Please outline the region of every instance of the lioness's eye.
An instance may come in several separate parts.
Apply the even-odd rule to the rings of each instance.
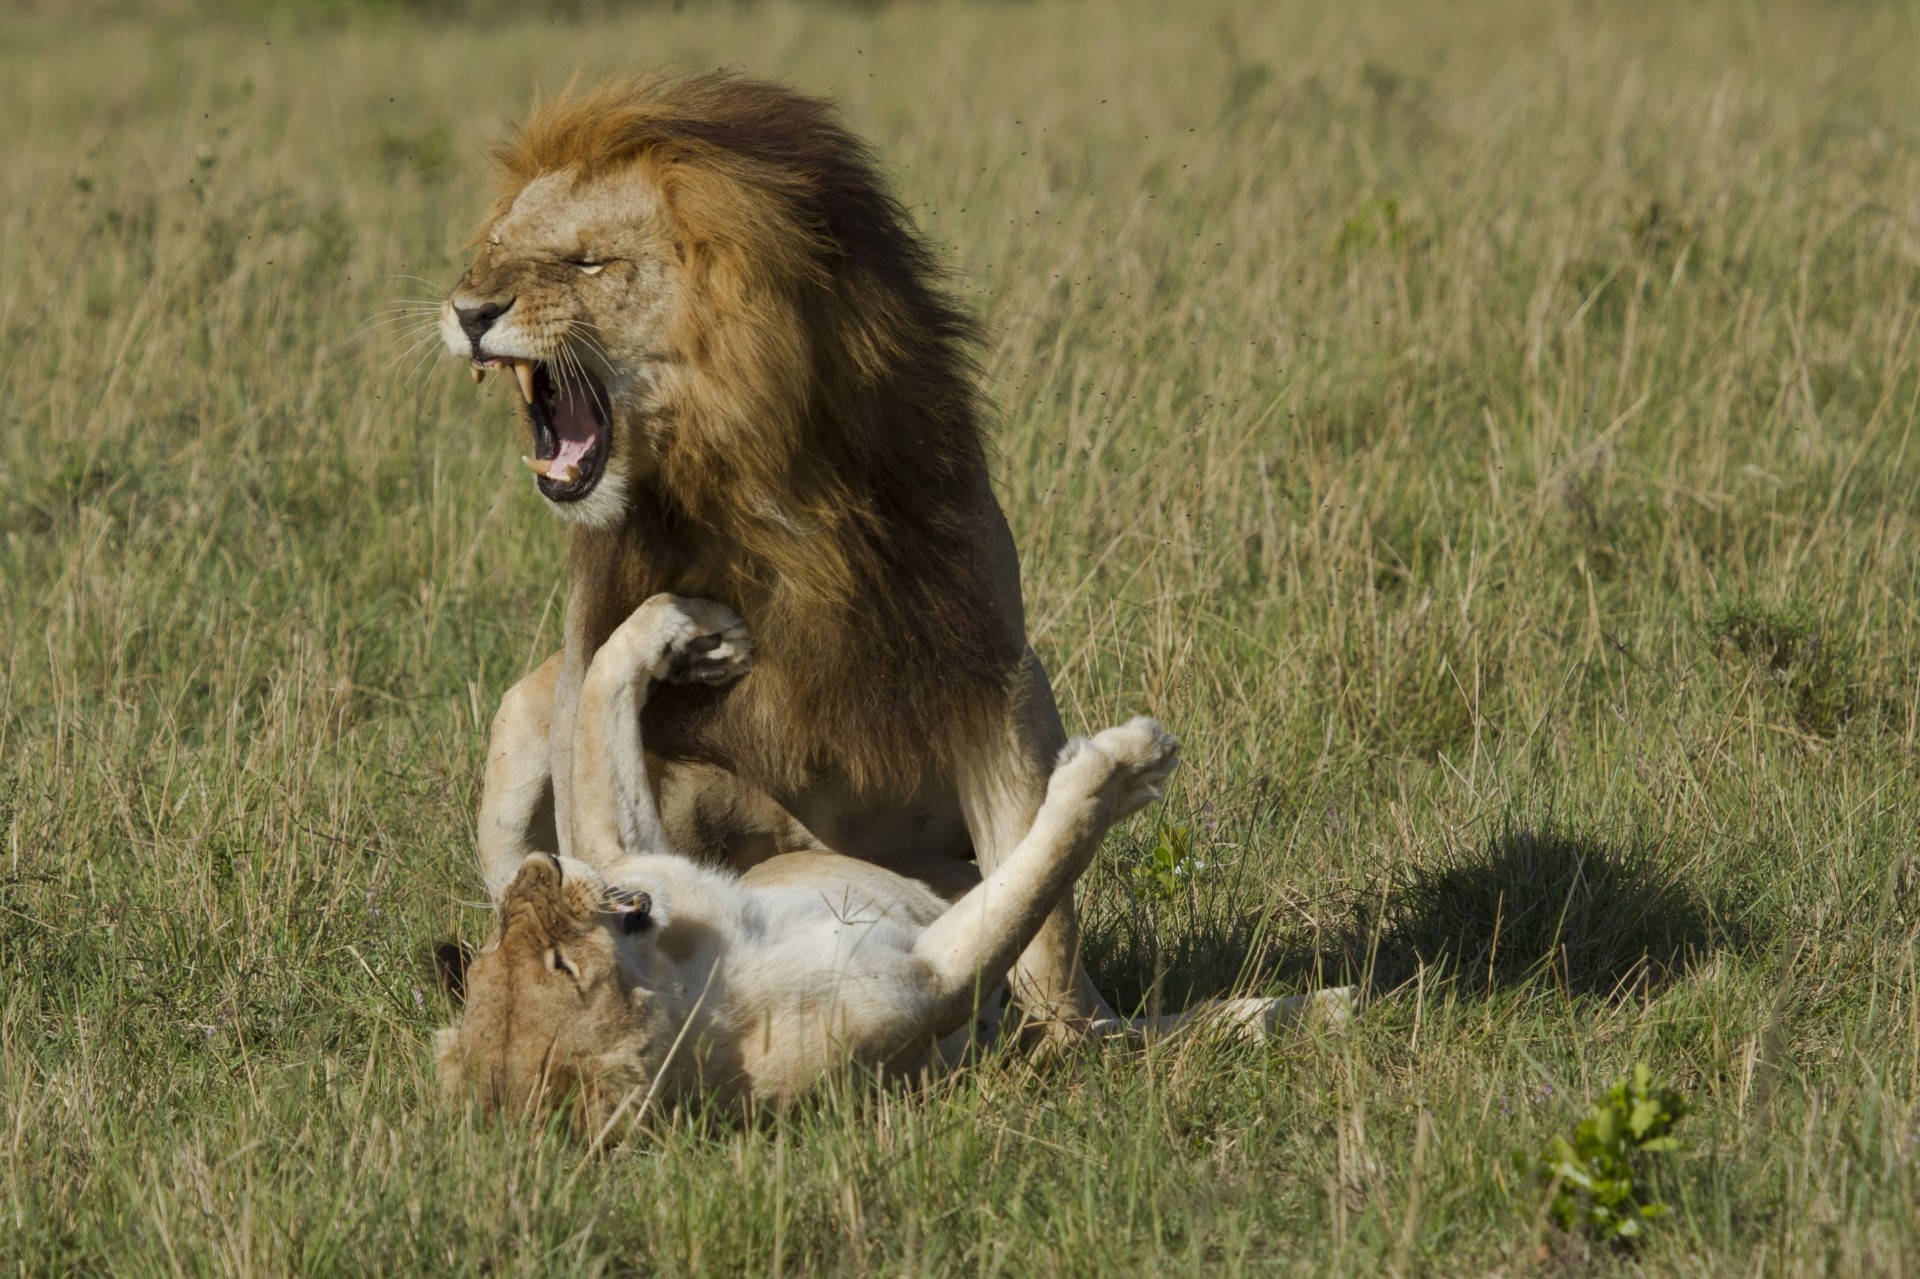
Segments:
[[[562,954],[557,949],[549,950],[547,957],[548,965],[551,971],[566,973],[571,978],[578,979],[579,973],[576,967]]]
[[[566,258],[568,263],[587,275],[596,275],[606,268],[606,262],[583,257]]]

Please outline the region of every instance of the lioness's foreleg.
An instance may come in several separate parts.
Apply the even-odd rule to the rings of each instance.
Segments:
[[[497,901],[530,853],[561,851],[555,820],[550,734],[555,692],[564,656],[558,652],[506,692],[492,722],[476,826],[476,842],[482,873],[491,896]]]
[[[644,601],[598,648],[581,685],[568,764],[571,770],[571,854],[605,872],[621,857],[672,851],[653,799],[640,728],[640,713],[654,681],[717,684],[741,677],[751,666],[751,645],[744,622],[728,608],[712,601],[661,594]]]
[[[1143,718],[1066,745],[1048,781],[1044,800],[1024,836],[979,885],[931,924],[916,942],[913,953],[929,967],[932,995],[941,1024],[930,1029],[940,1035],[969,1018],[979,992],[996,984],[1063,902],[1070,903],[1071,886],[1090,864],[1108,827],[1155,799],[1177,762],[1178,742],[1154,721]]]

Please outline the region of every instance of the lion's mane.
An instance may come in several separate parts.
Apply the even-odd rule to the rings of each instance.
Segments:
[[[999,723],[1023,646],[1020,619],[1006,616],[988,561],[1004,531],[988,488],[972,318],[948,294],[938,262],[878,174],[872,154],[824,102],[780,85],[722,73],[572,89],[538,107],[494,152],[502,188],[497,218],[524,185],[546,171],[640,165],[662,195],[689,283],[669,343],[690,374],[645,423],[649,465],[632,483],[625,528],[575,531],[572,573],[609,586],[588,601],[606,614],[583,619],[596,645],[635,604],[659,590],[729,601],[754,627],[759,662],[751,676],[727,693],[673,688],[648,705],[649,747],[698,758],[702,742],[725,742],[723,764],[779,795],[820,767],[839,770],[858,792],[906,790]]]

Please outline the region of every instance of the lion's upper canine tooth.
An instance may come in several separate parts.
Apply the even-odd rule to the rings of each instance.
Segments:
[[[525,402],[532,405],[534,396],[534,362],[526,360],[514,360],[513,365],[516,381]]]
[[[486,373],[486,369],[478,365],[470,365],[470,371],[475,384],[483,383]]]

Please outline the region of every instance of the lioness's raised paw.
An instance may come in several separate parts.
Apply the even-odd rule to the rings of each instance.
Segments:
[[[1115,760],[1116,769],[1112,784],[1116,792],[1115,822],[1132,814],[1161,797],[1166,781],[1178,765],[1179,741],[1155,720],[1143,716],[1095,735],[1091,744]]]
[[[1085,768],[1093,757],[1107,762],[1111,771],[1098,790],[1112,806],[1110,820],[1116,822],[1136,812],[1160,797],[1166,781],[1178,764],[1179,741],[1152,718],[1138,717],[1123,725],[1105,730],[1090,738],[1074,738],[1063,749],[1055,776],[1063,778]]]
[[[654,679],[678,683],[722,684],[743,676],[752,666],[752,644],[744,621],[732,609],[715,601],[661,593],[647,599],[611,636],[601,651],[611,660],[615,651]]]
[[[668,635],[664,674],[657,676],[671,683],[718,685],[738,679],[750,670],[752,663],[752,644],[745,622],[732,609],[709,599],[669,596],[667,605]]]

